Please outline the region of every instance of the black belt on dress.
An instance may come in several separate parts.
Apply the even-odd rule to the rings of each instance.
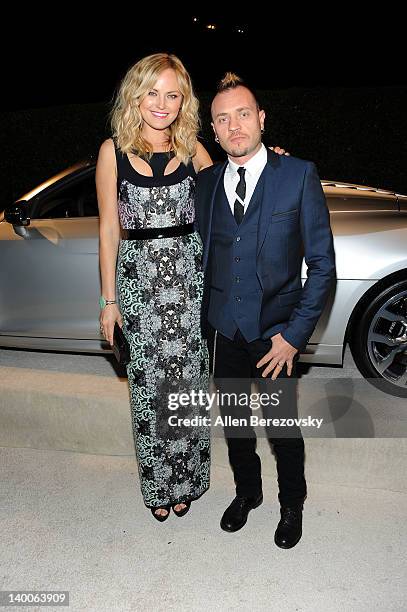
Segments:
[[[189,234],[194,232],[194,224],[192,223],[176,226],[172,226],[157,228],[133,229],[123,229],[123,240],[140,240],[155,239],[181,236]]]

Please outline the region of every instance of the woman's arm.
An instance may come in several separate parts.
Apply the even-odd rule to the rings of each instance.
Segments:
[[[203,145],[198,141],[197,144],[197,151],[192,161],[193,161],[194,168],[197,173],[201,170],[214,164],[209,154]]]
[[[100,148],[96,168],[96,188],[99,211],[99,262],[101,274],[102,294],[107,300],[116,300],[116,290],[115,285],[117,253],[120,236],[120,227],[118,214],[117,193],[117,177],[116,160],[113,139],[107,139],[102,144]],[[118,317],[119,313],[117,304],[105,306],[102,313],[109,311],[109,317],[101,316],[101,321],[103,325],[106,339],[113,345],[113,330],[114,322]]]

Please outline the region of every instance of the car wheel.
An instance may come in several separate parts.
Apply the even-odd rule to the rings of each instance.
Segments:
[[[384,288],[365,305],[352,326],[351,337],[349,341],[353,357],[360,372],[374,385],[385,392],[398,397],[407,397],[407,279],[389,287]]]

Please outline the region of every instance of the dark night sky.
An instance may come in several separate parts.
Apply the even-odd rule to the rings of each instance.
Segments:
[[[2,110],[13,110],[62,104],[108,101],[127,68],[146,54],[164,50],[179,55],[190,72],[197,90],[213,90],[216,82],[226,70],[234,70],[259,89],[322,85],[357,86],[403,85],[406,71],[401,67],[404,37],[397,32],[397,18],[388,24],[382,15],[376,22],[365,17],[359,23],[353,15],[351,20],[344,9],[334,18],[321,13],[317,26],[312,15],[302,15],[297,11],[296,17],[270,14],[240,19],[248,10],[235,10],[227,17],[215,13],[197,14],[198,22],[194,24],[192,14],[186,14],[177,6],[180,16],[152,17],[118,4],[119,15],[114,14],[114,6],[106,7],[105,12],[85,18],[82,12],[73,8],[61,15],[34,13],[30,16],[24,11],[24,21],[18,15],[10,23],[17,24],[13,43],[3,47],[3,82],[7,85],[1,99]],[[174,14],[174,6],[159,4],[156,12]],[[206,24],[216,24],[216,31],[207,31]]]
[[[215,149],[209,123],[208,104],[217,82],[227,70],[235,71],[255,89],[268,91],[259,97],[267,110],[266,136],[270,144],[282,145],[294,155],[316,161],[322,177],[385,187],[407,194],[407,181],[404,171],[407,153],[406,82],[404,21],[393,7],[391,14],[370,10],[358,18],[355,3],[349,7],[345,4],[287,6],[286,13],[276,4],[232,5],[227,14],[197,12],[198,22],[194,23],[192,14],[180,4],[150,3],[148,14],[140,4],[70,4],[47,7],[8,5],[0,39],[2,63],[2,94],[0,101],[0,132],[3,139],[0,172],[3,202],[11,201],[45,178],[96,151],[105,134],[106,113],[118,85],[128,68],[145,55],[163,51],[178,54],[190,73],[201,104],[205,144],[217,160],[223,153]],[[217,25],[214,31],[207,30],[208,23]]]

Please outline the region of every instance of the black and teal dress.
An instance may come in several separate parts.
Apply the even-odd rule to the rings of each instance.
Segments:
[[[185,235],[172,237],[130,240],[122,238],[119,243],[116,280],[118,304],[123,320],[123,331],[130,344],[131,360],[127,367],[132,425],[142,493],[145,505],[154,508],[196,499],[208,489],[210,474],[210,432],[202,417],[208,414],[200,403],[170,411],[168,401],[169,394],[194,390],[208,392],[208,356],[206,342],[200,334],[200,310],[203,290],[202,243],[198,232]],[[127,155],[116,148],[118,179],[118,208],[120,224],[123,230],[143,230],[189,224],[194,222],[194,196],[196,176],[192,163],[180,165],[173,173],[164,176],[164,170],[173,154],[154,153],[149,163],[153,171],[153,177],[140,174],[133,168]],[[197,424],[192,426],[170,423],[171,416],[189,419]]]

